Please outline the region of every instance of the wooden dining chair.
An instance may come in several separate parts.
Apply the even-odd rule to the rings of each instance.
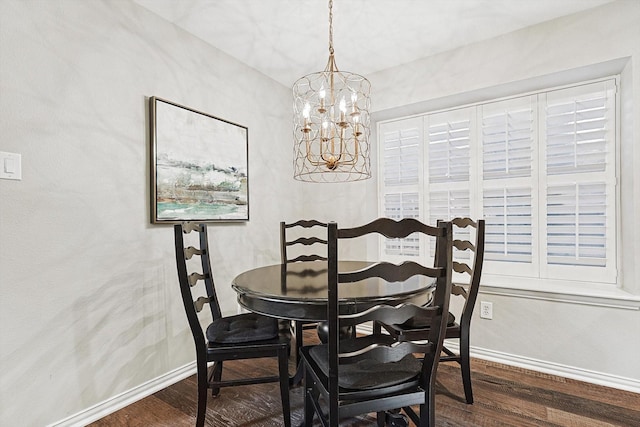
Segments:
[[[316,220],[300,220],[292,223],[280,222],[280,237],[281,263],[284,265],[297,262],[306,261],[327,261],[327,247],[326,232],[327,224]],[[313,329],[317,328],[317,322],[306,322],[298,320],[293,320],[292,325],[295,336],[295,355],[296,365],[300,360],[300,349],[303,344],[303,331],[306,329]],[[291,231],[297,231],[292,237]],[[324,237],[319,237],[321,233]]]
[[[445,339],[458,339],[459,349],[457,353],[443,345],[443,351],[447,354],[439,359],[443,362],[454,361],[460,365],[466,402],[471,405],[473,401],[469,349],[471,320],[479,288],[484,255],[485,227],[485,220],[474,221],[469,218],[454,218],[451,222],[453,226],[453,271],[462,276],[459,281],[455,278],[452,287],[452,294],[464,298],[459,323],[453,314],[449,312]],[[419,339],[428,335],[431,326],[429,318],[415,317],[406,322],[398,324],[386,324],[382,325],[392,336],[402,341]]]
[[[312,426],[316,413],[323,426],[337,427],[340,419],[375,412],[380,427],[393,416],[393,426],[405,419],[385,412],[402,409],[417,426],[435,426],[435,405],[434,392],[435,376],[443,343],[446,321],[443,317],[448,311],[451,288],[451,224],[445,221],[436,227],[428,226],[414,219],[395,220],[382,218],[360,227],[352,228],[338,228],[336,223],[328,223],[328,306],[329,340],[327,344],[304,346],[301,350],[304,369],[304,426]],[[438,241],[439,250],[433,266],[426,266],[410,260],[398,265],[385,262],[378,262],[357,271],[349,272],[338,271],[338,242],[376,233],[391,238],[403,238],[413,233],[419,233]],[[351,310],[340,310],[340,291],[346,286],[358,286],[361,281],[382,279],[383,283],[417,280],[422,275],[427,282],[435,281],[431,305],[425,306],[405,303],[395,306],[382,304],[366,309],[359,309],[357,300],[347,305]],[[430,317],[432,328],[426,340],[399,342],[385,334],[341,338],[340,326],[354,327],[359,324],[374,321],[392,324],[401,323],[417,315]],[[419,405],[419,411],[412,409],[413,405]]]
[[[289,331],[280,329],[277,319],[251,313],[228,316],[222,316],[216,293],[209,254],[207,230],[206,224],[183,223],[174,225],[175,249],[177,268],[181,294],[189,325],[195,342],[196,352],[198,399],[196,426],[204,426],[207,400],[207,389],[212,389],[212,395],[217,395],[222,387],[275,382],[279,382],[284,422],[285,427],[290,425],[288,358],[290,341]],[[278,375],[222,380],[223,361],[260,358],[273,357],[278,359]],[[203,332],[198,314],[203,308],[205,304],[209,304],[212,321]],[[185,235],[195,231],[198,237],[192,239],[197,246],[185,245]],[[202,288],[204,295],[195,298],[193,292],[196,286]]]

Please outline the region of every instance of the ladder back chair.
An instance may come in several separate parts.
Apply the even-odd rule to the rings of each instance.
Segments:
[[[418,427],[435,426],[435,403],[434,394],[435,376],[442,349],[451,288],[451,254],[452,240],[450,223],[444,222],[435,227],[426,225],[414,219],[395,220],[382,218],[360,227],[340,229],[335,222],[328,225],[328,306],[329,340],[327,344],[304,346],[301,350],[304,369],[304,406],[305,426],[312,426],[316,413],[323,426],[337,427],[340,419],[376,412],[379,427],[388,421],[395,425],[407,425],[406,418],[397,411],[403,410]],[[381,261],[357,271],[338,272],[338,242],[343,239],[350,239],[377,233],[390,238],[402,238],[414,233],[422,233],[428,238],[436,239],[440,249],[432,267],[412,261],[406,261],[399,265]],[[373,279],[388,283],[417,280],[422,277],[428,287],[435,280],[432,303],[425,307],[407,302],[394,306],[383,303],[363,310],[357,308],[357,301],[349,302],[348,309],[340,309],[340,289],[346,286],[358,286],[360,282]],[[385,334],[349,337],[339,334],[342,326],[352,327],[365,322],[401,323],[417,315],[429,317],[433,326],[426,341],[423,336],[419,342],[406,341],[400,342]],[[413,408],[414,404],[421,406],[417,413]],[[416,356],[414,352],[425,356]]]
[[[300,220],[292,223],[280,222],[280,237],[281,263],[284,265],[297,262],[306,261],[327,261],[327,247],[326,232],[327,224],[314,220]],[[295,320],[293,326],[295,337],[295,355],[296,365],[300,360],[300,349],[303,344],[303,331],[306,329],[315,329],[317,326],[317,322],[306,322]],[[292,237],[288,230],[293,229],[292,231],[299,231]],[[324,237],[319,237],[320,233],[319,229]]]
[[[280,331],[277,319],[251,313],[229,316],[222,316],[216,293],[210,259],[206,224],[184,223],[174,225],[175,251],[180,290],[189,325],[195,342],[196,353],[198,400],[196,426],[204,426],[207,400],[207,389],[212,389],[212,395],[217,395],[222,387],[265,383],[270,382],[279,382],[284,422],[285,427],[290,427],[288,358],[290,339],[289,330]],[[223,361],[247,359],[273,357],[278,359],[278,375],[222,380]],[[198,314],[208,303],[212,320],[204,332],[200,323]],[[186,244],[184,236],[194,231],[197,236],[190,239],[198,242],[194,248],[191,241]],[[198,285],[201,290],[204,284],[203,295],[195,298],[194,291]]]
[[[464,298],[460,321],[456,322],[455,316],[449,312],[445,339],[458,339],[460,349],[457,353],[444,346],[443,350],[447,356],[441,356],[440,361],[454,361],[460,364],[466,402],[469,404],[473,403],[469,349],[470,343],[470,329],[472,316],[479,288],[484,254],[485,228],[485,220],[474,221],[469,218],[454,218],[452,221],[454,238],[453,243],[453,271],[465,280],[454,280],[452,287],[452,295]],[[418,317],[400,324],[383,324],[384,328],[393,336],[400,340],[414,340],[427,335],[430,327],[429,320]]]

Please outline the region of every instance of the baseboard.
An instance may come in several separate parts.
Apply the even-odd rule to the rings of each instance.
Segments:
[[[49,425],[46,427],[83,427],[129,405],[188,377],[196,372],[196,364],[195,361],[178,368],[113,397],[106,400],[62,420]]]
[[[585,382],[628,391],[636,393],[640,393],[640,380],[580,368],[506,353],[475,347],[470,347],[470,356],[503,364],[559,376]],[[447,345],[452,351],[457,351],[456,347],[452,342],[452,345]]]
[[[640,380],[608,374],[555,363],[521,356],[473,346],[470,349],[470,356],[473,357],[503,364],[559,376],[589,383],[595,384],[636,393],[640,393]],[[372,327],[367,324],[357,326],[357,331],[366,334],[372,333]],[[447,340],[446,346],[453,351],[458,351],[458,340]]]

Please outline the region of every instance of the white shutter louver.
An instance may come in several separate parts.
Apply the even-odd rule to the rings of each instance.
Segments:
[[[429,194],[429,224],[436,224],[438,220],[450,220],[457,217],[470,217],[470,199],[468,189],[454,190],[432,191]],[[454,250],[454,258],[459,259],[469,259],[468,251],[461,251],[461,254],[457,254],[458,250]],[[469,233],[468,229],[456,229],[455,233],[463,239],[468,238]],[[432,254],[435,252],[435,243],[432,239],[430,249]]]
[[[533,112],[530,97],[504,101],[483,107],[482,130],[483,164],[483,179],[489,179],[531,176],[532,166],[533,122]]]
[[[547,171],[549,175],[605,170],[607,149],[607,125],[610,121],[607,105],[607,94],[603,84],[596,84],[593,91],[579,96],[570,96],[572,91],[549,102],[546,109],[546,124],[547,142],[546,153]],[[567,91],[558,91],[562,93]]]
[[[457,120],[448,113],[443,113],[431,119],[431,123],[428,128],[428,151],[429,160],[428,167],[430,183],[469,181],[470,161],[470,119]]]
[[[384,133],[384,179],[385,185],[417,184],[419,179],[420,148],[419,143],[421,137],[419,128],[409,128]]]
[[[415,218],[419,219],[419,194],[417,193],[389,193],[385,195],[385,216],[397,220],[404,218]],[[414,233],[403,239],[385,239],[385,254],[390,255],[414,256],[418,257],[420,254],[419,239]]]
[[[485,258],[489,260],[517,262],[531,262],[532,258],[532,201],[530,188],[505,188],[505,189],[484,190],[483,201],[484,217],[486,221]]]
[[[549,264],[595,266],[606,267],[606,186],[601,183],[583,183],[581,184],[556,186],[547,188],[547,256]]]
[[[439,219],[448,220],[458,217],[465,217],[470,216],[470,199],[468,190],[445,190],[443,191],[431,191],[429,194],[429,219],[431,224],[435,224]]]

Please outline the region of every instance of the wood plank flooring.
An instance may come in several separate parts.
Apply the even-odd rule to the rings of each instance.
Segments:
[[[442,363],[438,370],[436,404],[436,427],[547,426],[588,427],[611,426],[640,427],[640,394],[613,389],[482,360],[475,359],[471,362],[475,404],[467,405],[464,401],[459,367],[453,363]],[[192,376],[89,425],[93,427],[115,426],[176,427],[195,425],[196,393],[196,376]],[[278,385],[274,383],[228,388],[223,388],[219,397],[210,397],[207,406],[207,426],[238,427],[283,426]],[[276,372],[276,363],[264,360],[225,363],[225,375],[237,375],[248,372],[259,374],[265,371]],[[296,426],[302,422],[302,387],[291,389],[292,424]],[[376,425],[373,416],[365,416],[357,419],[346,420],[340,425],[356,427]]]

